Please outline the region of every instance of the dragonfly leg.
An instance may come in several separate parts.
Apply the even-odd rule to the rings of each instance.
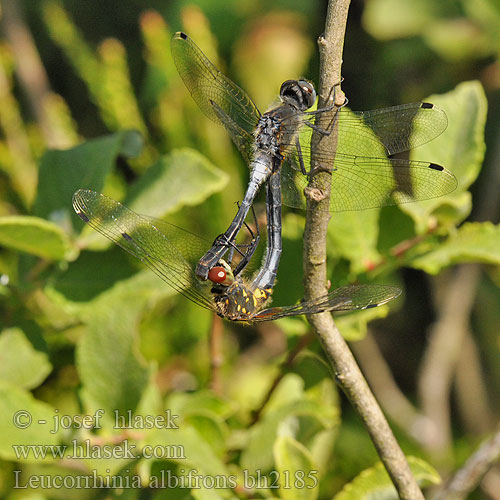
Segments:
[[[344,95],[344,100],[342,104],[336,104],[336,87],[343,81],[343,77],[340,82],[334,85],[331,89],[328,97],[326,102],[332,100],[332,104],[316,110],[303,112],[306,115],[315,115],[327,112],[332,110],[336,108],[340,109],[348,105],[349,99]],[[333,97],[331,96],[333,91]]]
[[[229,249],[229,253],[225,260],[226,260],[227,264],[231,265],[234,255],[235,251],[241,255],[239,256],[245,257],[245,253],[239,250],[242,248],[249,247],[249,244],[237,244],[232,240],[228,239],[225,234],[220,234],[214,242],[214,245],[218,245],[217,244],[225,246]],[[252,238],[254,238],[254,234],[244,220],[243,223],[250,233]],[[238,211],[241,209],[239,201],[237,203]],[[252,210],[253,212],[253,205]]]
[[[243,224],[248,231],[251,237],[250,243],[236,243],[228,238],[226,234],[224,233],[217,236],[213,243],[213,247],[224,247],[228,250],[228,254],[225,260],[227,264],[231,265],[235,252],[239,254],[242,258],[238,266],[234,272],[235,275],[242,271],[251,258],[258,244],[260,237],[260,233],[253,205],[251,208],[256,226],[256,232],[254,232],[248,224],[244,220]],[[239,201],[238,204],[238,209],[240,209]],[[240,249],[246,249],[243,251]]]
[[[321,127],[315,124],[310,122],[306,122],[305,124],[322,135],[325,136],[329,136],[333,130],[337,120],[338,115],[338,111],[343,107],[347,105],[348,100],[346,96],[344,103],[339,106],[333,104],[322,109],[310,112],[307,114],[316,114],[323,113],[327,111],[330,111],[336,108],[336,112],[334,114],[331,122],[326,129]]]
[[[299,137],[296,137],[295,142],[298,160],[299,162],[300,169],[303,175],[309,175],[310,171],[309,172],[306,170],[303,158]]]
[[[239,252],[242,258],[238,264],[233,272],[234,276],[237,276],[247,265],[251,259],[257,247],[260,240],[260,231],[257,219],[253,205],[252,205],[251,209],[256,229],[255,234],[249,225],[248,225],[245,220],[244,224],[246,228],[251,236],[251,240],[250,243],[243,245],[239,245],[239,247],[247,247],[245,253]]]

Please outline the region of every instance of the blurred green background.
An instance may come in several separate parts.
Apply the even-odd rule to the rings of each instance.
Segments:
[[[14,490],[14,470],[21,470],[23,481],[34,474],[74,476],[94,470],[113,475],[142,477],[144,488],[123,490],[120,498],[240,497],[331,498],[366,468],[371,484],[354,483],[354,494],[338,493],[337,499],[362,498],[375,488],[392,493],[387,476],[376,465],[377,455],[359,420],[336,389],[303,317],[250,327],[214,321],[211,314],[181,297],[129,256],[83,226],[71,208],[71,196],[77,188],[93,188],[121,201],[141,213],[162,218],[211,239],[226,228],[245,189],[249,171],[224,130],[203,116],[180,80],[170,55],[170,36],[184,29],[223,72],[245,89],[262,111],[275,101],[283,80],[303,76],[317,82],[319,61],[315,43],[324,26],[326,1],[112,1],[2,0],[0,4],[0,436],[0,495],[9,498],[115,498],[120,490]],[[445,109],[450,125],[441,137],[411,153],[409,157],[443,164],[456,175],[460,185],[454,193],[435,200],[356,213],[334,214],[329,229],[329,270],[333,287],[354,281],[396,284],[405,292],[394,304],[338,319],[339,328],[349,340],[406,453],[417,457],[411,465],[423,486],[438,482],[436,468],[445,479],[469,456],[498,420],[500,292],[499,164],[500,152],[500,6],[496,0],[370,0],[351,2],[345,42],[342,87],[353,110],[372,109],[427,99]],[[306,489],[148,489],[149,479],[163,469],[178,472],[194,468],[206,474],[237,475],[250,471],[319,470],[319,487]],[[170,410],[182,417],[182,428],[172,434],[155,429],[130,435],[115,429],[107,417],[101,430],[68,429],[51,435],[46,427],[13,428],[11,415],[24,408],[36,416],[92,414],[98,409],[148,415]],[[20,457],[11,446],[23,444],[66,444],[90,438],[98,446],[130,439],[140,448],[149,442],[183,445],[188,459],[78,460]],[[284,211],[284,249],[273,304],[292,304],[302,297],[302,252],[303,212]],[[498,498],[499,472],[492,469],[472,498]],[[262,195],[256,207],[259,215],[264,214]],[[270,402],[264,400],[275,380]]]

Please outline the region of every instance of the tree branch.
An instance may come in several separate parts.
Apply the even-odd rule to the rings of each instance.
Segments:
[[[351,348],[367,379],[375,395],[388,417],[402,429],[406,431],[419,445],[427,446],[429,440],[433,440],[433,436],[436,431],[433,422],[421,413],[406,397],[398,386],[392,375],[391,371],[370,331],[368,331],[364,339],[358,342],[352,343]]]
[[[210,357],[210,378],[209,387],[217,394],[221,394],[222,390],[221,385],[220,368],[223,362],[222,342],[223,328],[222,319],[217,315],[213,313],[213,317],[209,335]]]
[[[495,417],[490,405],[487,387],[487,383],[484,376],[484,368],[478,348],[472,332],[468,327],[463,343],[462,349],[457,364],[455,375],[455,389],[456,403],[467,432],[476,435],[484,436],[491,432],[495,425]]]
[[[496,430],[495,434],[490,438],[481,444],[477,451],[473,454],[468,459],[447,484],[434,498],[434,500],[463,500],[472,491],[476,488],[483,476],[495,462],[499,461],[500,455],[500,424]]]
[[[407,500],[423,500],[423,496],[412,474],[408,464],[382,412],[361,373],[346,343],[335,325],[331,315],[324,313],[308,317],[315,330],[332,367],[338,383],[354,407],[358,411],[391,478],[401,498]],[[304,282],[306,299],[320,296],[326,293],[327,274],[326,269],[326,236],[329,219],[328,208],[330,194],[331,174],[326,171],[313,176],[310,184],[311,192],[324,194],[324,199],[317,201],[311,197],[307,200],[308,208],[304,236]],[[324,35],[318,39],[320,54],[320,80],[318,90],[319,99],[318,109],[331,103],[331,89],[340,82],[343,44],[350,0],[330,0],[328,8]],[[337,135],[335,130],[327,137],[322,137],[322,148],[328,147],[334,157],[337,141]],[[312,166],[315,166],[314,147],[320,139],[313,135],[312,144]],[[343,99],[338,91],[335,96]]]
[[[432,328],[428,347],[425,354],[418,383],[419,393],[424,414],[433,421],[437,431],[434,435],[434,439],[427,448],[437,456],[442,457],[448,456],[452,441],[451,434],[450,411],[450,395],[451,385],[469,323],[469,315],[474,302],[476,286],[480,276],[480,270],[478,266],[473,264],[465,264],[457,267],[446,290],[442,303],[438,319]]]
[[[20,83],[23,88],[46,141],[49,145],[53,145],[53,135],[49,119],[45,109],[44,102],[50,93],[50,89],[48,79],[31,34],[24,20],[22,11],[17,0],[1,0],[1,6],[3,10],[2,28],[15,56],[16,64],[16,72]]]

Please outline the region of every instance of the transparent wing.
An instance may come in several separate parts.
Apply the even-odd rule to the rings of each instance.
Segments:
[[[442,166],[430,162],[393,159],[387,156],[419,146],[440,135],[447,127],[447,118],[443,111],[428,103],[415,103],[366,112],[353,112],[345,108],[325,111],[322,123],[331,129],[337,119],[339,128],[337,151],[334,157],[320,140],[315,153],[315,168],[332,172],[332,192],[330,210],[335,212],[353,210],[359,210],[434,198],[451,192],[457,187],[457,181],[453,174]],[[316,115],[306,115],[299,120],[300,149],[294,144],[288,145],[288,156],[282,170],[283,196],[285,204],[294,207],[305,208],[304,188],[307,184],[307,178],[296,172],[302,164],[307,171],[311,168],[311,141]]]
[[[356,154],[356,148],[360,141],[360,132],[364,141],[372,141],[372,135],[368,133],[362,134],[358,123],[361,122],[371,130],[378,141],[382,143],[390,155],[417,147],[430,141],[442,134],[447,127],[448,121],[445,112],[439,108],[429,103],[412,103],[398,106],[363,112],[350,112],[346,109],[341,109],[339,119],[341,153]]]
[[[325,128],[332,127],[334,123],[338,123],[338,140],[337,151],[344,154],[355,155],[372,156],[374,151],[379,151],[382,144],[387,156],[412,149],[429,142],[443,133],[447,127],[448,121],[445,112],[431,103],[418,102],[408,104],[368,111],[353,111],[348,108],[336,108],[316,111],[310,114],[306,113],[299,119],[290,119],[290,125],[284,123],[282,128],[296,127],[296,123],[307,126],[303,133],[310,133],[302,138],[306,150],[310,142],[307,140],[312,132],[310,124],[314,125],[320,116]]]
[[[248,321],[267,321],[290,316],[314,314],[323,312],[346,311],[361,310],[376,307],[384,304],[397,297],[401,294],[401,290],[396,287],[385,285],[349,285],[337,289],[322,297],[295,305],[283,307],[273,307],[260,311]]]
[[[451,192],[457,187],[457,181],[454,175],[442,166],[430,162],[383,158],[376,158],[349,156],[337,152],[334,169],[331,173],[332,181],[331,188],[330,211],[337,212],[355,210],[361,210],[435,198]],[[306,208],[306,200],[304,194],[304,189],[308,184],[308,179],[300,173],[284,165],[281,173],[282,181],[283,202],[289,207]]]
[[[171,43],[171,52],[179,74],[193,98],[203,112],[212,120],[223,125],[242,154],[248,163],[252,154],[253,132],[261,115],[258,109],[249,96],[239,87],[219,71],[209,60],[195,43],[184,32],[176,32],[173,37]]]
[[[207,309],[215,310],[210,290],[211,286],[198,280],[193,271],[197,261],[206,248],[207,242],[191,233],[168,223],[137,214],[120,203],[97,192],[80,189],[73,195],[73,207],[78,216],[94,229],[142,261],[163,280],[178,292],[199,305]]]

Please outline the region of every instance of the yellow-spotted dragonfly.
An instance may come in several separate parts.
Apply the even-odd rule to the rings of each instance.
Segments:
[[[172,38],[171,52],[178,71],[193,98],[205,114],[214,121],[223,125],[249,166],[251,174],[247,190],[236,215],[225,233],[218,236],[211,247],[200,259],[195,272],[202,279],[206,280],[210,271],[226,253],[235,239],[261,186],[276,175],[272,214],[268,206],[268,247],[266,253],[267,267],[263,266],[262,273],[267,273],[267,278],[262,281],[266,286],[273,286],[281,251],[281,218],[276,217],[281,210],[280,184],[285,205],[305,209],[304,189],[311,175],[320,171],[330,172],[332,180],[330,210],[335,212],[366,209],[438,197],[454,190],[458,184],[454,175],[442,166],[430,162],[391,158],[390,156],[424,144],[441,134],[447,126],[446,114],[431,103],[421,102],[363,112],[353,112],[346,108],[333,105],[323,109],[307,111],[317,99],[313,84],[306,80],[288,80],[282,84],[280,92],[280,105],[262,114],[247,94],[213,65],[187,34],[178,31]],[[323,138],[331,133],[335,123],[338,127],[338,143],[334,157],[320,140],[311,154],[311,138],[315,131]],[[329,124],[325,129],[316,125],[321,117],[321,123]],[[268,205],[271,192],[268,188]]]
[[[142,261],[155,273],[171,287],[195,303],[229,320],[245,322],[268,321],[283,317],[318,313],[328,311],[350,311],[372,308],[386,303],[399,295],[401,291],[397,287],[371,284],[363,285],[350,285],[339,288],[320,298],[285,307],[266,307],[272,293],[272,288],[265,289],[258,286],[258,278],[247,281],[240,274],[234,275],[229,265],[221,261],[211,271],[210,281],[201,281],[194,272],[197,263],[207,246],[207,241],[190,232],[160,220],[137,214],[118,202],[97,192],[80,189],[73,195],[73,207],[78,216],[91,227]]]

